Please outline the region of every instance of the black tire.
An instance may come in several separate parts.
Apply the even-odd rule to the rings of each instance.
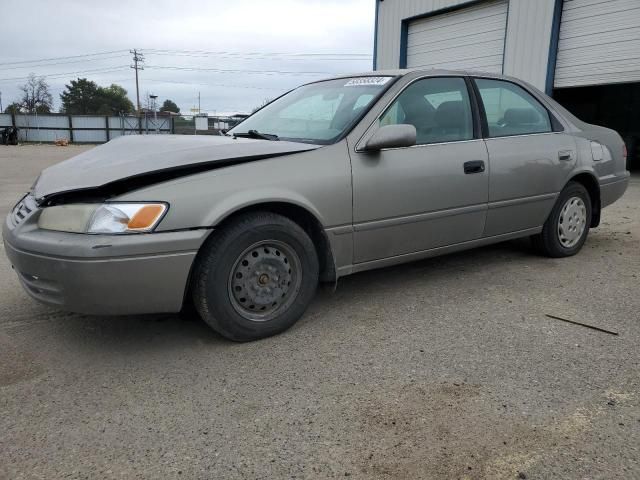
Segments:
[[[195,307],[203,320],[219,333],[230,340],[241,342],[255,340],[277,334],[291,327],[304,313],[317,290],[319,271],[319,260],[313,242],[301,227],[286,217],[268,212],[255,212],[241,215],[214,233],[197,256],[193,277],[192,292]]]
[[[553,258],[559,258],[572,256],[578,253],[584,244],[588,235],[592,216],[592,208],[590,195],[586,189],[582,184],[571,181],[567,185],[560,194],[552,211],[545,223],[541,233],[532,237],[533,244],[540,253]],[[571,225],[564,219],[563,211],[568,201],[575,199],[580,199],[584,207],[584,226]],[[570,241],[560,233],[560,225],[570,225],[574,233],[581,230],[581,235]],[[578,205],[581,202],[574,202]]]

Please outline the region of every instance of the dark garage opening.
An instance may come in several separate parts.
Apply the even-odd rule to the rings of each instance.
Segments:
[[[625,84],[617,84],[581,87],[556,89],[553,96],[558,102],[582,120],[591,123],[611,128],[619,132],[625,141],[628,151],[628,169],[640,170],[640,83],[627,83]]]

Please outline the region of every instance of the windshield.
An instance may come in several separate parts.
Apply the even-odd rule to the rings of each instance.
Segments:
[[[392,77],[384,76],[347,78],[318,82],[300,87],[279,98],[254,114],[230,131],[229,134],[257,138],[265,138],[270,135],[273,139],[319,144],[331,144],[338,140],[342,135],[368,108],[372,102],[390,83]]]

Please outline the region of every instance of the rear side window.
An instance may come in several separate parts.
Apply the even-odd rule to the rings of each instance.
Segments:
[[[437,77],[417,81],[408,86],[397,98],[380,119],[380,126],[396,124],[409,124],[416,127],[418,145],[469,140],[473,139],[473,118],[468,91],[464,79],[456,77]]]
[[[490,137],[498,137],[552,132],[552,126],[549,114],[545,107],[524,89],[513,83],[498,80],[484,79],[474,79],[479,90],[486,114]]]

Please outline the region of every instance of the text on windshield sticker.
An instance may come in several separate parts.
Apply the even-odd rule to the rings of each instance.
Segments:
[[[361,77],[359,78],[354,78],[350,80],[344,85],[345,87],[358,86],[378,86],[385,85],[392,77]]]

